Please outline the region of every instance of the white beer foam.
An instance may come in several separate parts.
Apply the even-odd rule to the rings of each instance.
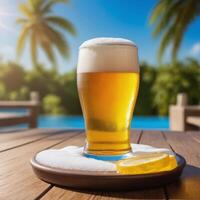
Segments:
[[[79,47],[81,48],[88,47],[92,47],[100,45],[129,45],[134,46],[136,47],[135,43],[132,42],[132,41],[122,38],[105,38],[101,37],[103,38],[94,38],[86,41],[82,43],[83,44]]]
[[[126,39],[120,38],[95,38],[84,42],[80,47],[79,52],[77,72],[79,73],[94,72],[139,72],[138,57],[138,50],[136,45],[131,41]]]

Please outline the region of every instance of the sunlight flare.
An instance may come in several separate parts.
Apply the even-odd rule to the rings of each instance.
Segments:
[[[16,14],[5,11],[0,10],[0,30],[3,30],[11,32],[15,32],[16,31],[12,28],[6,25],[7,24],[6,21],[7,17],[15,17],[18,15]]]

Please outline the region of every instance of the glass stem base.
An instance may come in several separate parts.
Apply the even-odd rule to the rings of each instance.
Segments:
[[[112,161],[116,161],[131,157],[132,156],[132,152],[129,152],[125,154],[117,155],[101,155],[89,154],[91,153],[84,152],[84,156],[88,157],[89,158],[97,159],[97,160]]]

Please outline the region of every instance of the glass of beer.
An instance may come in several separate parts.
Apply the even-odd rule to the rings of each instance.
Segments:
[[[139,83],[138,51],[136,46],[132,41],[119,38],[95,38],[85,42],[80,46],[79,51],[77,73],[77,83],[79,96],[84,117],[86,130],[86,144],[84,149],[84,153],[86,156],[104,160],[116,160],[127,157],[131,153],[130,138],[130,125],[138,93]]]

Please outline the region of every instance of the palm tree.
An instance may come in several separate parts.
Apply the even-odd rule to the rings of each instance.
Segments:
[[[157,37],[161,35],[161,41],[158,53],[158,58],[160,62],[164,53],[164,52],[168,46],[172,45],[172,53],[171,51],[172,60],[175,61],[177,56],[178,51],[185,32],[188,27],[200,14],[200,0],[159,0],[159,1],[155,7],[150,18],[150,24],[153,24],[155,27],[153,34],[154,37]]]
[[[66,0],[28,0],[28,3],[21,3],[19,8],[24,17],[17,19],[17,23],[21,25],[21,31],[18,39],[17,46],[17,57],[19,58],[24,50],[26,40],[30,40],[30,49],[32,61],[33,64],[36,65],[38,64],[38,50],[41,48],[44,52],[52,64],[55,65],[56,61],[55,54],[56,49],[66,59],[69,55],[69,47],[65,37],[61,31],[66,31],[75,36],[75,30],[72,24],[68,20],[58,16],[53,15],[52,8],[55,4],[60,3],[66,3]]]

